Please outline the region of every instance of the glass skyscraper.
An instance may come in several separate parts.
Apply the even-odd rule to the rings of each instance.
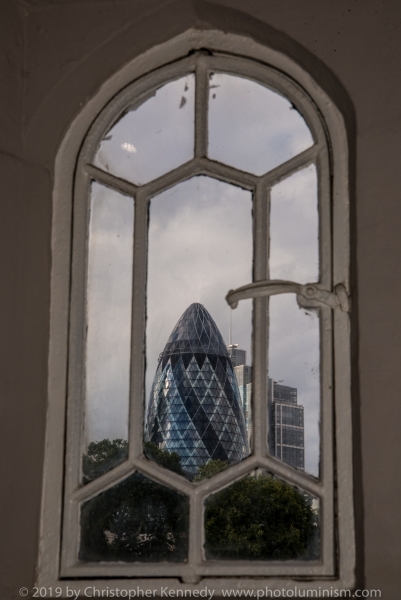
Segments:
[[[248,443],[241,398],[231,359],[219,329],[208,311],[200,303],[193,303],[183,314],[174,328],[159,359],[147,410],[145,428],[145,440],[156,443],[159,447],[171,452],[177,452],[181,457],[182,468],[190,478],[196,475],[199,468],[210,460],[218,459],[233,464],[241,460],[249,454]]]
[[[271,455],[300,470],[305,470],[304,422],[304,407],[297,402],[297,388],[284,385],[268,377],[268,401],[269,423],[269,447]],[[239,348],[237,344],[231,344],[228,349],[233,363],[240,394],[247,432],[249,446],[251,446],[252,428],[252,366],[246,365],[246,351]]]
[[[304,406],[297,404],[297,389],[289,386],[282,385],[268,377],[268,396],[269,418],[270,425],[269,430],[269,445],[271,454],[290,465],[303,471],[305,467],[304,426]]]

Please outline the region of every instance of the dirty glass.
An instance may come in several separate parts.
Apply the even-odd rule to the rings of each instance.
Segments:
[[[183,182],[151,199],[149,214],[149,237],[146,347],[146,392],[145,449],[149,458],[156,460],[162,450],[167,464],[179,462],[183,475],[192,480],[197,476],[200,467],[212,460],[232,464],[249,454],[249,445],[244,414],[246,384],[251,381],[252,302],[242,303],[231,315],[225,299],[228,290],[252,281],[252,197],[249,191],[200,175]]]
[[[208,498],[205,503],[204,521],[205,533],[205,559],[260,560],[317,560],[320,555],[319,511],[319,501],[311,495],[268,473],[257,470]]]
[[[318,190],[316,167],[312,165],[285,179],[271,189],[270,217],[270,278],[279,279],[305,283],[318,281],[319,275]]]
[[[94,160],[94,165],[123,179],[138,185],[144,184],[166,173],[193,158],[194,150],[194,92],[195,86],[194,75],[190,75],[168,83],[142,98],[140,102],[128,108],[124,114],[111,128],[101,142]]]
[[[223,73],[214,73],[210,75],[209,88],[208,158],[260,176],[283,163],[313,145],[313,139],[310,131],[303,118],[291,102],[276,92],[253,80]]]
[[[135,473],[126,479],[84,503],[81,510],[81,543],[79,557],[82,561],[149,561],[153,562],[160,561],[182,562],[187,558],[188,536],[188,521],[189,505],[187,497],[159,484],[139,473]]]
[[[269,306],[268,398],[269,426],[268,431],[270,453],[274,456],[295,468],[317,477],[319,476],[320,444],[319,422],[320,418],[320,347],[319,314],[317,310],[303,308],[298,306],[295,294],[283,294],[270,297]]]
[[[129,400],[133,250],[134,199],[93,182],[91,189],[91,196],[88,249],[86,318],[87,322],[86,345],[85,410],[85,449],[83,459],[83,477],[85,482],[93,479],[123,460],[127,452]]]

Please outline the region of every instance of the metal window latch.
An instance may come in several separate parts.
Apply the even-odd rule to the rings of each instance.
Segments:
[[[292,282],[280,280],[265,280],[249,284],[228,292],[226,300],[232,309],[236,308],[240,300],[261,297],[266,297],[279,294],[288,293],[296,293],[298,304],[304,308],[311,307],[316,307],[324,303],[334,309],[340,307],[343,312],[350,312],[350,297],[344,284],[337,284],[334,288],[334,292],[323,289],[317,284],[307,284],[303,285]]]

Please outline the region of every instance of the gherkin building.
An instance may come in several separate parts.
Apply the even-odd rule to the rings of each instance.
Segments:
[[[228,351],[218,327],[209,313],[202,304],[194,303],[187,308],[174,328],[159,359],[146,414],[145,439],[170,452],[177,452],[181,457],[181,464],[184,471],[191,480],[200,467],[210,460],[219,460],[234,464],[249,454],[244,417],[238,385]]]

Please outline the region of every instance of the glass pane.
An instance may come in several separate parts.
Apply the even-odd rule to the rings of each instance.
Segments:
[[[283,560],[290,559],[310,560],[320,558],[319,509],[319,501],[305,492],[264,472],[256,471],[219,492],[209,497],[205,503],[205,553],[207,559]]]
[[[208,154],[210,158],[257,175],[262,175],[313,145],[313,141],[310,131],[303,118],[290,102],[279,94],[252,80],[220,73],[210,75],[209,106],[209,139]]]
[[[196,85],[192,74],[164,85],[143,100],[141,104],[128,108],[124,115],[108,132],[100,144],[94,163],[98,167],[119,177],[139,185],[144,184],[166,173],[191,159],[194,153],[194,90]]]
[[[225,300],[226,291],[252,281],[252,198],[250,192],[200,175],[182,183],[153,198],[150,205],[146,357],[147,361],[146,384],[147,412],[145,427],[148,456],[155,460],[159,450],[171,454],[173,463],[178,454],[183,474],[190,479],[197,476],[199,468],[210,461],[218,460],[228,464],[236,463],[249,453],[242,402],[226,339],[230,337],[230,311]],[[250,360],[252,321],[252,303],[243,303],[242,307],[232,312],[232,329],[240,346],[247,351]]]
[[[271,197],[270,222],[270,278],[275,279],[280,279],[304,283],[318,281],[319,277],[318,212],[318,199],[316,166],[312,165],[284,180],[272,188]]]
[[[269,421],[269,446],[271,454],[298,469],[303,470],[317,477],[319,476],[320,447],[319,427],[320,411],[320,340],[318,312],[311,309],[307,310],[299,307],[294,294],[284,294],[270,297],[269,354],[268,393]]]
[[[83,466],[85,481],[93,479],[124,459],[127,451],[129,400],[131,323],[134,200],[93,182],[91,190],[91,199],[88,250],[87,313],[85,437],[86,449]],[[99,467],[100,458],[103,462]]]
[[[81,561],[168,561],[181,562],[187,558],[189,502],[186,497],[151,480],[139,473],[135,473],[120,483],[84,503],[81,512],[81,544],[79,556]]]

